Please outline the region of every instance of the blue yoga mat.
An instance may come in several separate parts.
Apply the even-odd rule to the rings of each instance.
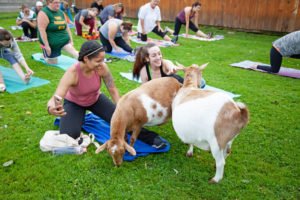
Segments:
[[[33,87],[37,87],[50,83],[50,81],[42,79],[35,77],[31,77],[31,79],[29,83],[27,84],[24,83],[13,69],[5,67],[0,66],[0,70],[3,76],[6,87],[6,91],[9,93],[15,93],[23,91]]]
[[[87,114],[86,114],[84,123],[82,127],[86,132],[94,134],[97,141],[103,144],[104,143],[108,140],[110,139],[110,125],[102,119],[99,117],[91,113]],[[162,138],[166,143],[167,145],[165,148],[161,149],[157,149],[137,139],[134,145],[134,149],[136,150],[136,156],[133,156],[127,152],[125,154],[123,158],[126,161],[132,161],[138,157],[145,156],[146,156],[153,153],[161,153],[166,152],[170,150],[170,145],[166,140]],[[56,119],[54,123],[54,124],[58,126],[61,119],[57,118]],[[128,134],[128,142],[130,138]]]
[[[41,62],[47,65],[52,66],[58,67],[66,71],[68,68],[77,62],[79,62],[75,59],[64,55],[59,56],[58,59],[58,63],[53,65],[51,64],[46,63],[44,59],[42,59],[43,57],[42,53],[36,53],[32,55],[32,58],[37,61]]]

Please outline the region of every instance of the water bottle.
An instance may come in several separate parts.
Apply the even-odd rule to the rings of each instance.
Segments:
[[[53,155],[57,155],[72,154],[78,154],[80,155],[88,151],[87,150],[87,149],[80,146],[76,146],[78,147],[62,147],[54,148],[52,151]]]

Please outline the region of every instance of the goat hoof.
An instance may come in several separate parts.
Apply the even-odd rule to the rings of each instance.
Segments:
[[[187,152],[186,155],[188,157],[192,157],[193,156],[193,152]]]
[[[209,180],[209,183],[212,184],[217,184],[218,182],[213,179],[215,178],[213,178]]]
[[[229,149],[228,147],[227,152],[228,155],[231,154],[232,151],[230,147]]]

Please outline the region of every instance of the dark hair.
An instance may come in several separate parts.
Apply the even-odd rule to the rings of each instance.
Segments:
[[[8,41],[12,39],[13,37],[11,33],[5,29],[0,29],[0,41],[4,41],[4,40]]]
[[[194,7],[201,6],[201,3],[198,1],[194,2],[192,5],[192,9]]]
[[[122,22],[121,25],[122,27],[123,25],[123,29],[129,31],[133,30],[132,29],[133,24],[132,23],[127,21],[128,22]]]
[[[133,69],[133,77],[138,79],[140,76],[140,72],[143,67],[147,62],[146,58],[149,57],[148,49],[158,45],[153,43],[149,43],[146,45],[141,47],[137,50],[136,57]]]
[[[99,53],[104,51],[104,47],[98,43],[98,42],[94,40],[89,40],[91,41],[86,41],[81,47],[79,54],[78,61],[83,61],[85,55],[90,60],[98,56]]]

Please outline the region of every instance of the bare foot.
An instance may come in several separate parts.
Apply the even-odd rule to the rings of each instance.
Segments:
[[[0,93],[3,92],[7,91],[6,90],[6,87],[4,83],[0,83]]]
[[[27,73],[26,75],[25,73],[25,79],[24,80],[25,84],[29,84],[29,82],[31,78],[31,73]]]

